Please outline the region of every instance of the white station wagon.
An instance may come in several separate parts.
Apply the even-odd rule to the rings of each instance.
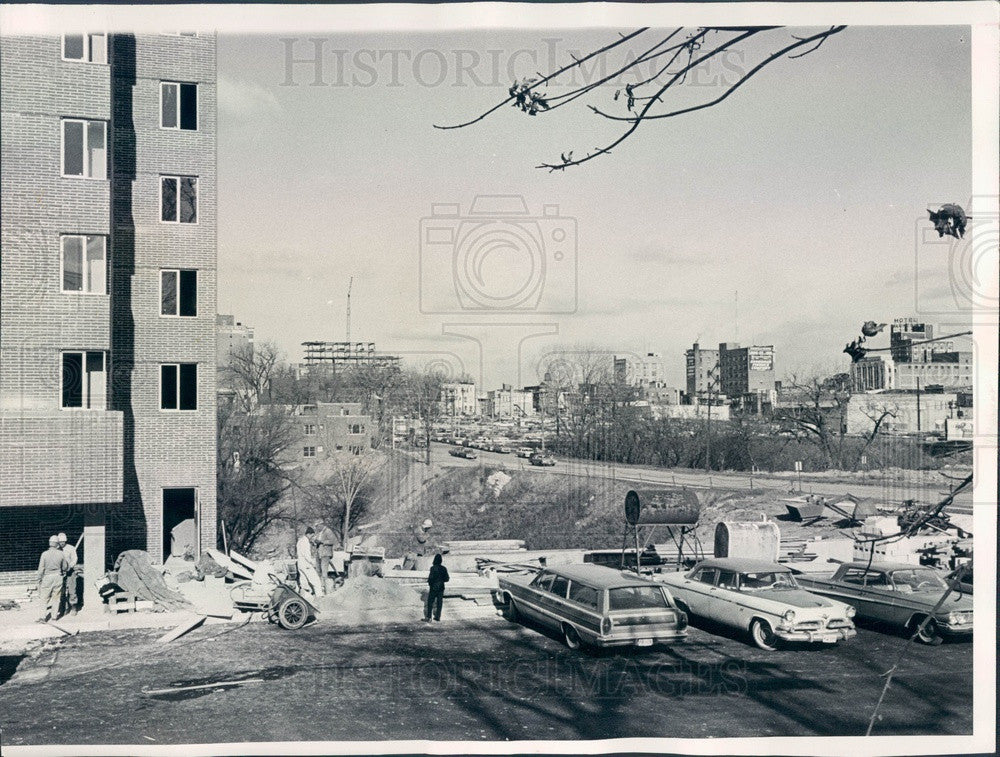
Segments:
[[[856,610],[850,605],[808,592],[799,586],[789,567],[761,560],[716,558],[702,561],[688,572],[660,574],[655,579],[667,584],[679,607],[690,615],[749,632],[754,643],[763,650],[775,650],[780,641],[835,643],[857,635],[852,619]]]

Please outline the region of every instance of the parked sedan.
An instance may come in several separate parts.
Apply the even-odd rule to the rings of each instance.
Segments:
[[[556,463],[555,459],[551,456],[538,453],[534,453],[529,458],[529,464],[537,466],[554,466]]]
[[[687,634],[687,616],[676,604],[665,586],[628,573],[592,564],[577,564],[542,570],[536,574],[516,573],[498,576],[499,592],[508,619],[515,620],[523,616],[559,631],[568,647],[575,650],[584,644],[598,647],[629,645],[643,647],[683,640]]]
[[[935,611],[936,606],[948,587],[939,573],[931,568],[900,563],[871,563],[861,561],[841,564],[830,578],[800,576],[800,583],[812,592],[848,603],[855,607],[860,618],[883,622],[914,632],[928,615],[932,615],[916,638],[921,642],[934,645],[940,644],[945,636],[967,636],[973,633],[973,604],[971,594],[955,591],[946,598],[943,605]]]
[[[534,453],[534,449],[527,447],[522,447],[517,449],[515,453],[516,457],[521,458],[527,459],[531,457]]]
[[[471,448],[463,447],[456,447],[448,451],[450,455],[467,459],[476,459],[478,456],[477,452]]]
[[[856,636],[856,631],[852,619],[856,611],[850,605],[813,594],[800,587],[789,567],[761,560],[717,558],[701,561],[689,572],[661,574],[658,579],[666,584],[676,598],[678,606],[690,614],[748,632],[756,645],[763,650],[774,650],[783,641],[835,643]]]

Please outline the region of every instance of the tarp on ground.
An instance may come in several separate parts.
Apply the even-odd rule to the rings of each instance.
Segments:
[[[128,550],[120,554],[115,564],[115,569],[117,576],[116,582],[123,590],[134,593],[138,598],[152,601],[168,610],[182,610],[191,609],[191,604],[180,594],[172,590],[167,586],[159,569],[153,566],[148,553],[141,550]]]

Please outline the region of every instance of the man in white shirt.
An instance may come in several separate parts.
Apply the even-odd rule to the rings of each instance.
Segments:
[[[64,596],[71,615],[76,615],[78,607],[78,594],[77,590],[78,576],[78,555],[75,546],[68,543],[67,535],[63,533],[58,533],[58,546],[66,558],[68,565],[64,580]]]
[[[304,535],[299,538],[296,544],[296,557],[299,586],[302,592],[318,597],[323,595],[323,586],[316,567],[316,559],[313,553],[313,545],[315,531],[311,526],[306,528]]]

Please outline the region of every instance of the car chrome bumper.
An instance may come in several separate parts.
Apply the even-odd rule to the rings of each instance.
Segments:
[[[679,642],[685,640],[687,636],[687,629],[667,632],[652,632],[644,634],[640,632],[633,635],[615,635],[596,637],[593,641],[594,646],[601,647],[624,646],[646,646]]]
[[[784,641],[834,643],[854,637],[858,634],[854,628],[844,628],[842,629],[824,629],[812,631],[802,631],[776,630],[775,635]]]
[[[970,621],[969,623],[964,623],[952,625],[946,625],[942,623],[938,623],[939,632],[943,635],[950,636],[963,636],[973,634],[973,625]]]

